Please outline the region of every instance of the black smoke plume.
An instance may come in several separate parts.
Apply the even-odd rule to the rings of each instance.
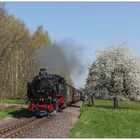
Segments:
[[[78,46],[74,41],[68,40],[66,40],[58,43],[54,43],[50,46],[46,46],[41,48],[37,56],[37,63],[39,67],[41,67],[43,66],[47,68],[48,73],[52,73],[59,74],[64,73],[70,76],[74,84],[78,78],[79,79],[81,75],[85,73],[84,67],[84,63],[82,60],[83,55],[83,51],[80,46]]]

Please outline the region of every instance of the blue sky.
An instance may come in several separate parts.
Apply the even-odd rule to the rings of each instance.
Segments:
[[[117,45],[127,41],[129,47],[131,47],[135,55],[140,56],[140,3],[108,3],[94,3],[96,2],[88,3],[70,3],[66,2],[56,3],[48,3],[50,2],[42,3],[25,3],[27,2],[21,3],[13,2],[11,3],[6,3],[6,6],[10,14],[13,14],[23,20],[26,24],[29,29],[33,32],[39,24],[44,26],[44,27],[49,33],[52,39],[52,40],[61,41],[66,38],[70,38],[74,40],[79,45],[80,45],[85,52],[82,59],[88,61],[87,65],[92,62],[95,50],[104,48],[111,45]],[[83,82],[86,76],[86,74],[79,78],[76,82],[76,86],[78,87],[83,85]]]

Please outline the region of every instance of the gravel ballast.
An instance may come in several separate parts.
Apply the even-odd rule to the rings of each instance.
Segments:
[[[36,125],[32,128],[24,132],[24,134],[16,136],[18,137],[16,138],[68,138],[69,135],[71,131],[78,119],[80,115],[80,108],[76,107],[67,107],[67,109],[64,109],[60,114],[58,111],[57,115],[53,116],[52,118],[48,118],[48,119],[45,123],[41,123],[37,125]],[[82,104],[82,102],[79,102],[74,105],[81,106]]]

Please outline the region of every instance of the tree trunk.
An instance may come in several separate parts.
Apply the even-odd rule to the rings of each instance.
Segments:
[[[95,98],[91,97],[87,100],[89,100],[89,106],[94,106],[94,99]]]
[[[89,100],[89,107],[90,105],[90,98]]]
[[[96,105],[95,104],[94,97],[91,97],[92,106]]]
[[[113,107],[115,109],[119,108],[118,107],[118,101],[116,97],[112,100],[114,100],[113,104],[114,102]]]

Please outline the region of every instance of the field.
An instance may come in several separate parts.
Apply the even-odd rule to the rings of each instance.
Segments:
[[[136,102],[132,102],[124,101],[119,102],[120,107],[118,108],[120,109],[113,109],[112,106],[112,101],[103,100],[99,100],[95,102],[95,107],[91,106],[85,106],[81,108],[81,116],[75,127],[69,137],[72,138],[136,138],[140,137],[140,103]]]

